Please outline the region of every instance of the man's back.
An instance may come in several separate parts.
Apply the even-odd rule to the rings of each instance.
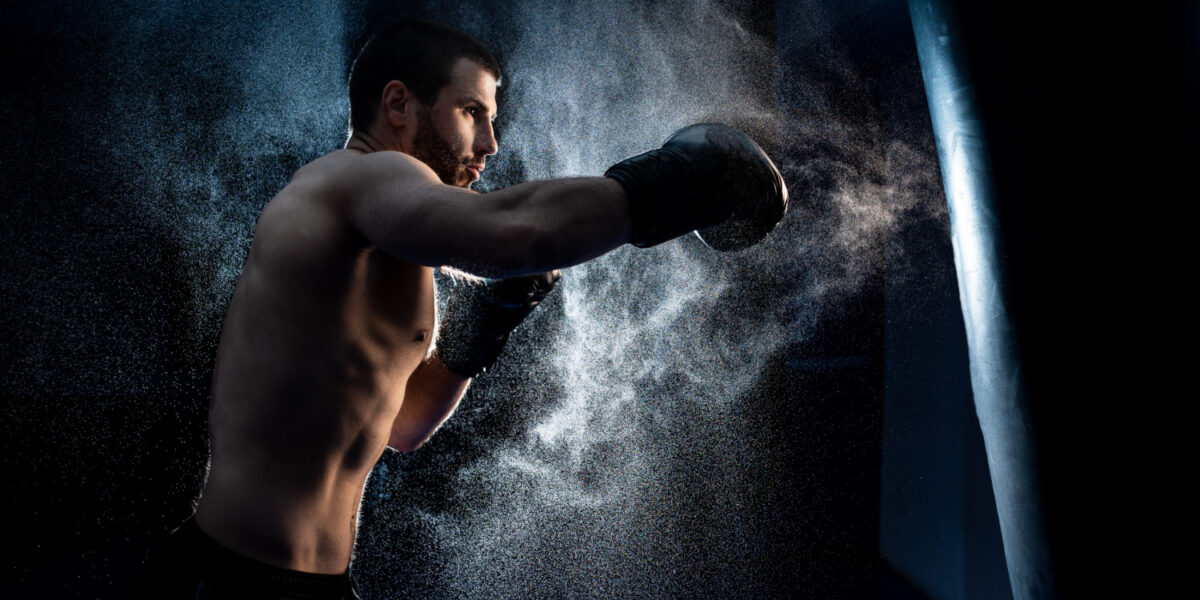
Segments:
[[[197,523],[214,539],[239,553],[278,566],[316,573],[342,573],[352,552],[358,507],[365,478],[387,444],[392,423],[400,409],[408,379],[426,355],[434,335],[435,315],[432,269],[396,258],[372,246],[341,216],[336,189],[349,161],[364,159],[357,151],[342,149],[303,167],[262,213],[246,265],[223,326],[214,377],[210,419],[213,464],[197,510]]]

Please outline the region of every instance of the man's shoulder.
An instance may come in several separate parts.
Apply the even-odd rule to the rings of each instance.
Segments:
[[[410,181],[414,184],[436,181],[436,176],[427,165],[404,153],[393,151],[381,151],[364,154],[356,150],[342,149],[327,154],[301,167],[293,176],[287,187],[308,191],[320,191],[323,197],[340,197],[365,191],[376,185],[394,185]]]
[[[264,254],[263,258],[280,259],[295,255],[300,250],[328,249],[332,245],[341,245],[338,241],[347,241],[351,234],[339,206],[345,192],[340,189],[346,185],[340,181],[348,168],[353,166],[343,149],[313,160],[295,172],[286,186],[269,201],[258,218],[255,234],[255,248],[252,253]]]
[[[403,187],[408,180],[414,183],[427,179],[422,169],[429,170],[424,164],[403,153],[386,151],[363,154],[354,150],[342,149],[317,158],[296,171],[287,184],[267,206],[262,216],[268,218],[297,211],[324,214],[336,214],[362,198],[374,195],[381,189]]]
[[[267,204],[259,218],[255,236],[278,248],[294,251],[297,244],[312,249],[361,246],[368,244],[351,222],[350,213],[356,210],[355,205],[381,195],[393,196],[408,185],[416,185],[436,177],[425,164],[403,153],[387,151],[365,154],[352,150],[343,149],[325,155],[301,167],[282,190]]]

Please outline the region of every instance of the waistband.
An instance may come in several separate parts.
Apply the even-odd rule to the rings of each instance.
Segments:
[[[193,516],[184,521],[170,536],[192,547],[200,559],[214,572],[228,575],[246,583],[256,582],[277,586],[301,589],[311,593],[334,593],[355,589],[349,569],[342,574],[325,574],[297,571],[268,564],[243,555],[225,547],[200,529]]]

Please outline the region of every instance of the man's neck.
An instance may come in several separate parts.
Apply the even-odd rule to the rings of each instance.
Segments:
[[[364,153],[370,153],[389,149],[389,146],[376,136],[370,132],[355,130],[346,141],[345,148],[359,151]]]

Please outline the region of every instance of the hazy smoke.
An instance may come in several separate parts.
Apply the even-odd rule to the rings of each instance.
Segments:
[[[258,213],[300,165],[339,146],[346,130],[344,11],[337,2],[306,3],[303,8],[248,4],[222,8],[168,2],[145,8],[121,22],[123,30],[112,37],[121,75],[131,83],[109,101],[112,161],[138,175],[135,193],[123,198],[131,217],[160,232],[177,255],[171,257],[189,283],[187,305],[193,327],[190,340],[178,342],[190,361],[201,361],[210,352],[251,241]]]
[[[500,151],[480,187],[499,187],[523,179],[600,174],[610,163],[654,147],[684,124],[718,118],[746,127],[777,157],[794,202],[785,222],[765,243],[740,253],[715,253],[690,236],[647,250],[623,248],[566,272],[557,292],[517,331],[496,369],[477,381],[462,409],[421,453],[385,456],[369,482],[355,568],[369,597],[644,597],[733,596],[749,590],[768,549],[756,546],[780,465],[772,449],[781,443],[759,404],[761,372],[789,346],[802,341],[827,308],[879,275],[889,233],[912,219],[945,220],[933,156],[885,138],[838,53],[814,44],[805,64],[823,68],[820,81],[778,54],[715,1],[510,2],[499,12],[460,2],[452,12],[426,11],[503,48],[505,79]],[[42,251],[15,261],[5,294],[24,299],[11,321],[23,324],[6,381],[24,393],[154,394],[178,398],[173,369],[193,368],[202,377],[262,208],[301,164],[340,146],[345,134],[347,31],[358,17],[339,3],[160,3],[115,7],[100,20],[77,19],[97,58],[80,57],[113,92],[80,109],[76,93],[51,110],[76,117],[94,162],[72,171],[90,186],[75,199],[90,230],[60,233],[68,260]],[[203,421],[203,407],[156,402],[140,416],[107,428],[90,424],[103,407],[77,406],[57,413],[29,402],[5,412],[90,441],[93,454],[123,457],[105,470],[144,484],[137,464],[148,455],[179,450],[136,446],[149,422],[175,432],[176,422]],[[122,492],[112,483],[96,500],[116,507]],[[172,319],[180,339],[164,339],[156,324]],[[130,279],[104,282],[116,264]]]
[[[450,476],[451,507],[439,509],[407,489],[414,484],[385,466],[371,487],[415,505],[407,516],[388,508],[380,523],[405,532],[404,537],[360,542],[364,569],[414,569],[407,556],[389,561],[397,543],[419,543],[438,558],[421,561],[420,576],[396,577],[389,593],[450,597],[675,597],[697,593],[731,595],[748,589],[765,550],[754,547],[757,529],[771,522],[760,506],[781,466],[773,459],[771,425],[753,411],[750,393],[765,366],[788,345],[801,341],[827,305],[857,291],[867,278],[880,275],[887,231],[912,218],[942,218],[935,163],[929,157],[847,119],[818,86],[808,86],[778,61],[773,50],[714,2],[523,3],[511,8],[521,30],[506,56],[507,95],[500,153],[484,187],[508,184],[517,164],[527,180],[599,173],[619,159],[658,146],[674,129],[716,117],[746,126],[774,150],[792,193],[793,209],[767,242],[741,253],[716,254],[691,236],[648,250],[627,247],[566,271],[555,298],[514,338],[493,381],[481,379],[465,404],[478,412],[459,414],[444,435],[469,435],[505,411],[494,407],[533,402],[536,408],[511,409],[527,417],[508,437],[482,441]],[[838,55],[832,53],[820,59],[840,77],[836,84],[855,86],[853,73],[839,72]],[[421,458],[391,458],[410,473],[427,468]]]

